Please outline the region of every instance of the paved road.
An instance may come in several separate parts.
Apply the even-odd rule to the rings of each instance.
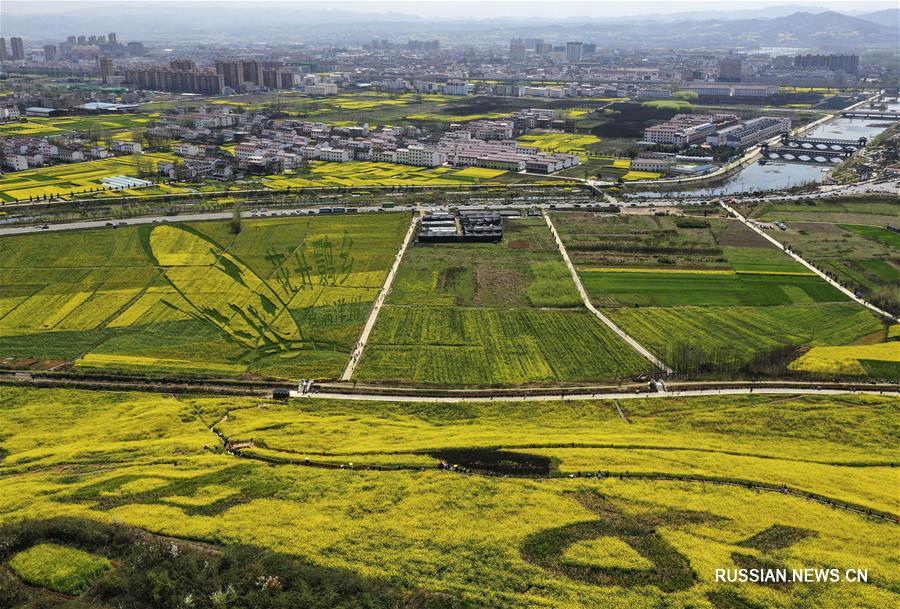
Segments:
[[[796,261],[803,265],[856,302],[866,307],[877,314],[892,320],[896,322],[900,322],[899,318],[883,310],[863,299],[856,296],[854,292],[846,288],[797,254],[789,250],[785,250],[784,245],[760,228],[754,223],[749,221],[730,206],[723,202],[721,206],[749,228],[766,239],[780,249],[784,251]]]
[[[481,402],[564,401],[577,401],[589,399],[615,400],[630,399],[678,398],[699,396],[763,394],[772,395],[840,395],[855,394],[900,396],[900,391],[853,391],[836,389],[770,388],[717,389],[672,391],[656,393],[583,393],[567,395],[524,395],[512,396],[508,395],[492,397],[487,396],[469,397],[454,396],[380,395],[348,393],[295,393],[294,397],[343,400],[451,403]]]
[[[0,236],[57,231],[162,223],[231,219],[232,211],[179,214],[174,216],[159,215],[118,220],[90,220],[39,225],[0,227]],[[745,197],[739,200],[747,202],[774,202],[792,200],[802,200],[864,194],[888,194],[897,195],[900,190],[900,178],[881,183],[868,182],[852,185],[823,185],[814,194],[770,195],[755,197]],[[718,204],[722,197],[712,196],[693,198],[687,196],[667,197],[653,197],[645,203],[632,202],[628,199],[641,197],[640,193],[623,196],[623,202],[605,193],[615,204],[626,206],[646,206],[657,207]],[[259,217],[300,216],[316,213],[317,207],[328,207],[334,205],[326,202],[321,205],[299,209],[267,208],[260,207],[254,211],[244,213],[245,220]],[[506,210],[513,209],[525,210],[536,208],[544,210],[555,208],[556,204],[540,201],[523,203],[455,205],[451,206],[463,210],[486,209]],[[408,211],[430,209],[446,209],[448,205],[440,204],[430,205],[426,202],[421,202],[416,206],[408,205],[395,207],[389,211]],[[357,213],[374,213],[387,210],[378,207],[359,207]],[[582,209],[591,209],[588,204],[579,204]],[[727,198],[739,198],[736,194]],[[567,208],[572,206],[561,204]]]
[[[560,237],[548,214],[544,214],[546,222],[556,242],[560,252],[569,270],[585,306],[592,313],[635,350],[655,366],[671,374],[673,370],[657,358],[653,354],[620,328],[610,319],[594,307],[587,293]]]
[[[388,293],[405,252],[414,234],[418,218],[413,216],[407,233],[400,249],[395,257],[393,264],[379,293],[358,341],[351,354],[346,367],[341,377],[341,381],[349,381],[361,357],[369,336]]]

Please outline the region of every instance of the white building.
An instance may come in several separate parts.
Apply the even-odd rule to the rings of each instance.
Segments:
[[[320,83],[322,84],[309,85],[303,88],[306,94],[313,96],[321,96],[336,95],[338,91],[337,85],[333,83]]]
[[[395,150],[394,162],[400,164],[429,167],[436,167],[442,165],[447,162],[447,156],[446,152],[431,148],[419,145],[411,145],[405,148],[399,148]]]
[[[57,157],[59,152],[58,146],[52,144],[48,141],[44,140],[39,144],[38,149],[39,153],[47,157]]]
[[[441,140],[441,149],[446,152],[449,163],[460,166],[472,166],[512,171],[530,171],[538,173],[552,173],[580,164],[579,155],[557,153],[553,154],[545,153],[534,147],[519,146],[515,140],[486,142],[481,140],[449,137]]]
[[[440,92],[440,86],[437,82],[429,81],[414,81],[414,87],[417,92],[425,94],[434,94]]]
[[[734,96],[749,97],[766,97],[778,94],[778,87],[771,85],[754,85],[736,84],[732,86]]]
[[[717,123],[736,121],[737,117],[733,115],[719,114],[715,115],[697,114],[678,114],[665,122],[645,129],[643,137],[644,141],[663,145],[685,147],[704,140],[707,136],[715,132],[717,128]]]
[[[333,162],[347,162],[352,160],[352,152],[347,149],[340,149],[328,147],[322,147],[318,149],[319,151],[319,158],[324,161]]]
[[[630,169],[636,171],[643,171],[661,173],[665,173],[669,172],[675,160],[675,156],[671,154],[657,153],[644,153],[632,160]]]
[[[196,145],[184,142],[178,142],[173,145],[172,149],[175,154],[181,156],[198,156],[200,152],[200,148]]]
[[[136,142],[120,140],[113,140],[112,145],[112,150],[129,154],[138,154],[142,152],[142,147],[140,143]]]
[[[24,170],[28,168],[28,161],[25,155],[9,155],[4,157],[4,164],[9,167],[14,171],[19,171]]]
[[[683,89],[688,91],[692,91],[703,97],[707,96],[722,97],[726,97],[731,96],[732,85],[720,83],[709,83],[707,84],[692,84],[684,86]]]
[[[445,95],[453,95],[462,96],[469,95],[474,90],[474,86],[470,83],[462,81],[450,81],[443,86],[442,91]]]
[[[514,132],[514,127],[512,121],[500,121],[478,120],[464,124],[464,129],[470,132],[472,138],[483,140],[503,140],[512,139]]]
[[[746,148],[773,138],[778,135],[790,132],[790,119],[778,117],[758,117],[718,131],[707,138],[707,143],[713,146],[726,146],[738,149]]]
[[[59,150],[56,156],[58,159],[69,162],[84,161],[84,156],[83,152],[79,150],[67,149],[59,149]]]
[[[637,97],[641,99],[664,99],[672,97],[672,91],[667,89],[655,88],[649,89],[640,89],[638,92]]]
[[[0,120],[13,120],[19,118],[20,114],[18,107],[14,105],[8,106],[0,106]]]

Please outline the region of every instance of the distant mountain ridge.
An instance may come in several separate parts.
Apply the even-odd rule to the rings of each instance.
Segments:
[[[863,20],[878,24],[887,25],[893,24],[896,27],[900,28],[900,8],[893,8],[864,14],[854,15],[856,17]]]
[[[704,47],[749,48],[776,46],[847,50],[900,45],[900,11],[894,8],[856,16],[816,9],[768,18],[724,19],[720,18],[690,19],[681,14],[680,20],[672,21],[673,15],[652,15],[645,18],[539,20],[533,18],[433,20],[397,13],[359,13],[338,9],[305,7],[301,4],[255,2],[251,11],[245,4],[225,3],[168,2],[164,3],[109,4],[100,20],[96,9],[79,8],[40,16],[7,12],[0,23],[0,36],[23,35],[35,40],[58,41],[70,34],[116,31],[122,39],[191,41],[235,40],[263,42],[329,42],[340,45],[354,45],[377,36],[403,40],[411,38],[435,37],[465,42],[490,41],[502,44],[515,36],[540,37],[556,42],[578,39],[610,47],[644,46],[681,48]],[[765,13],[765,8],[741,13]]]

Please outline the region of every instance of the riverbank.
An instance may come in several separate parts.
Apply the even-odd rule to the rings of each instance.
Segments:
[[[747,150],[743,156],[724,165],[711,173],[699,176],[694,176],[628,183],[623,186],[625,192],[631,194],[646,192],[667,192],[686,191],[723,184],[737,173],[759,161],[762,155],[762,143]],[[797,138],[841,117],[842,112],[851,111],[863,105],[876,101],[880,94],[876,94],[868,98],[844,108],[801,127],[792,130],[791,135]],[[770,145],[776,144],[781,140],[781,136],[777,136],[764,143]]]

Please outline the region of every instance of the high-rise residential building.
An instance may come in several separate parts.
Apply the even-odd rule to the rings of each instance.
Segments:
[[[267,69],[263,71],[263,85],[268,88],[273,89],[277,89],[281,88],[282,78],[282,70],[274,69]]]
[[[544,42],[540,42],[535,45],[535,50],[536,54],[543,56],[548,56],[552,53],[553,45],[550,43]]]
[[[806,69],[827,69],[833,71],[842,71],[848,74],[858,74],[859,55],[797,55],[794,59],[794,67]]]
[[[217,60],[215,64],[216,74],[223,77],[223,86],[239,89],[246,82],[273,89],[292,88],[294,84],[294,73],[282,69],[283,61],[271,60],[260,61],[252,60]]]
[[[252,83],[258,86],[263,86],[263,66],[262,62],[255,60],[245,60],[241,62],[242,66],[242,82],[247,82]]]
[[[91,45],[96,45],[97,41],[97,36],[95,35],[90,35],[88,38],[88,43]]]
[[[77,44],[77,38],[75,35],[71,35],[67,37],[67,40],[68,44],[73,46]]]
[[[509,54],[510,62],[517,63],[525,62],[526,46],[522,39],[512,39],[510,42]]]
[[[83,45],[87,44],[87,40],[86,36],[80,34],[77,38],[77,44],[79,45]]]
[[[194,60],[184,59],[170,60],[170,69],[177,71],[191,71],[195,70],[196,66]]]
[[[566,47],[566,60],[569,62],[576,62],[581,60],[583,56],[583,42],[567,42]]]
[[[13,37],[10,39],[11,47],[11,58],[13,61],[24,60],[25,58],[23,38],[19,37]]]
[[[236,60],[217,60],[215,64],[216,73],[223,76],[224,86],[238,89],[241,85],[243,81],[242,69],[241,62]]]
[[[172,70],[164,67],[155,68],[125,69],[125,82],[143,89],[181,93],[194,93],[206,95],[216,95],[221,94],[224,87],[223,76],[212,71],[203,71],[199,70],[185,71]]]
[[[108,42],[113,44],[117,43],[116,33],[112,32],[107,35]]]
[[[111,84],[113,74],[114,70],[113,61],[111,58],[97,58],[98,66],[103,84]]]
[[[6,41],[4,37],[0,37],[0,61],[4,61],[8,59]]]
[[[135,41],[127,42],[127,51],[130,56],[144,56],[145,52],[144,45],[140,42]]]
[[[279,88],[285,89],[289,89],[293,88],[295,84],[294,77],[294,73],[283,69],[280,73],[280,77]]]
[[[56,60],[57,56],[57,49],[55,45],[44,45],[43,49],[45,62],[52,62]]]
[[[733,55],[729,55],[721,60],[719,64],[719,75],[718,80],[724,82],[740,82],[742,75],[742,59]]]

